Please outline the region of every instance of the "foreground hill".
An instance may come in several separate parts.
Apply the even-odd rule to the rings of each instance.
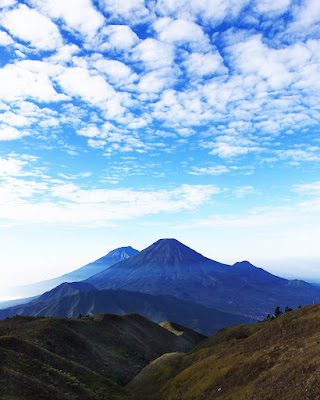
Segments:
[[[7,293],[2,293],[2,295],[10,296],[25,297],[37,296],[65,282],[75,282],[84,280],[100,272],[105,270],[111,266],[128,258],[138,253],[138,250],[134,249],[130,246],[126,247],[122,247],[111,251],[106,255],[86,265],[71,272],[55,278],[31,284],[8,289]],[[22,299],[20,304],[30,301],[27,299]],[[1,308],[5,308],[1,304],[0,304]]]
[[[143,293],[118,290],[97,290],[91,284],[84,282],[78,282],[74,283],[64,283],[27,304],[0,310],[0,319],[17,315],[24,315],[64,317],[73,318],[88,314],[92,315],[103,312],[121,314],[135,312],[140,314],[156,322],[173,321],[208,335],[212,334],[220,329],[234,324],[256,322],[240,315],[230,314],[213,309],[209,309],[198,304],[184,301],[168,295],[162,295],[154,296]]]
[[[94,317],[88,317],[71,320],[65,319],[34,317],[17,317],[0,321],[0,399],[63,399],[124,399],[128,398],[120,386],[128,382],[145,366],[154,359],[165,353],[173,351],[187,351],[205,337],[194,332],[186,334],[185,330],[172,332],[137,314],[129,314],[121,316],[110,314],[100,314]]]
[[[86,281],[101,289],[119,289],[142,292],[156,295],[160,294],[173,295],[181,299],[198,303],[210,308],[215,308],[225,311],[239,313],[256,318],[262,318],[268,313],[274,310],[276,306],[289,306],[295,308],[301,305],[311,304],[320,301],[320,289],[302,281],[282,279],[254,266],[246,261],[237,263],[231,266],[220,263],[205,257],[174,239],[161,239],[144,250],[128,259],[114,265],[98,274],[91,277]]]
[[[292,311],[274,320],[253,325],[241,325],[224,330],[197,345],[188,355],[178,353],[166,354],[151,363],[129,384],[128,388],[136,394],[136,399],[161,400],[221,399],[232,400],[243,400],[258,399],[281,400],[296,399],[303,400],[320,398],[319,372],[320,344],[320,305],[316,304]]]

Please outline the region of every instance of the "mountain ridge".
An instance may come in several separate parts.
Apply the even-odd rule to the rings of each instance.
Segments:
[[[175,239],[160,239],[139,253],[85,280],[100,289],[120,289],[158,295],[167,295],[174,294],[177,298],[200,304],[206,307],[218,309],[222,311],[241,313],[244,315],[262,319],[278,305],[283,306],[287,305],[295,308],[301,305],[311,304],[320,300],[320,290],[310,284],[297,284],[284,278],[279,277],[253,265],[247,261],[238,262],[232,265],[223,264],[205,257],[181,243]]]

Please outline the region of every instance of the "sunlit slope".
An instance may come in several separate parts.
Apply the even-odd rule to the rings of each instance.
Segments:
[[[316,304],[292,311],[272,321],[251,325],[241,325],[224,330],[202,342],[191,351],[188,355],[178,354],[165,355],[153,362],[140,373],[129,385],[139,399],[161,399],[165,400],[182,399],[224,399],[233,400],[266,399],[282,400],[295,399],[320,399],[320,387],[319,383],[320,373],[319,365],[320,361],[320,305]]]

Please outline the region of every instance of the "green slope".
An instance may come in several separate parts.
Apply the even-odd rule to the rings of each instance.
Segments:
[[[147,366],[128,386],[138,399],[176,400],[180,399],[187,400],[208,399],[243,400],[259,399],[278,400],[311,400],[320,398],[319,371],[320,349],[320,304],[294,310],[272,321],[251,325],[241,325],[224,330],[198,344],[188,355],[176,353],[164,355]]]

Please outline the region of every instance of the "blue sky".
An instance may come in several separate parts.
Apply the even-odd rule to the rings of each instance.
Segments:
[[[0,0],[0,225],[2,286],[52,277],[80,266],[119,246],[132,245],[140,250],[161,237],[174,237],[208,256],[220,261],[231,263],[245,259],[280,275],[320,280],[319,222],[320,198],[319,160],[320,156],[319,118],[320,114],[320,3],[316,0],[201,0],[169,0],[153,1],[131,0],[32,0],[21,2],[14,0]]]

